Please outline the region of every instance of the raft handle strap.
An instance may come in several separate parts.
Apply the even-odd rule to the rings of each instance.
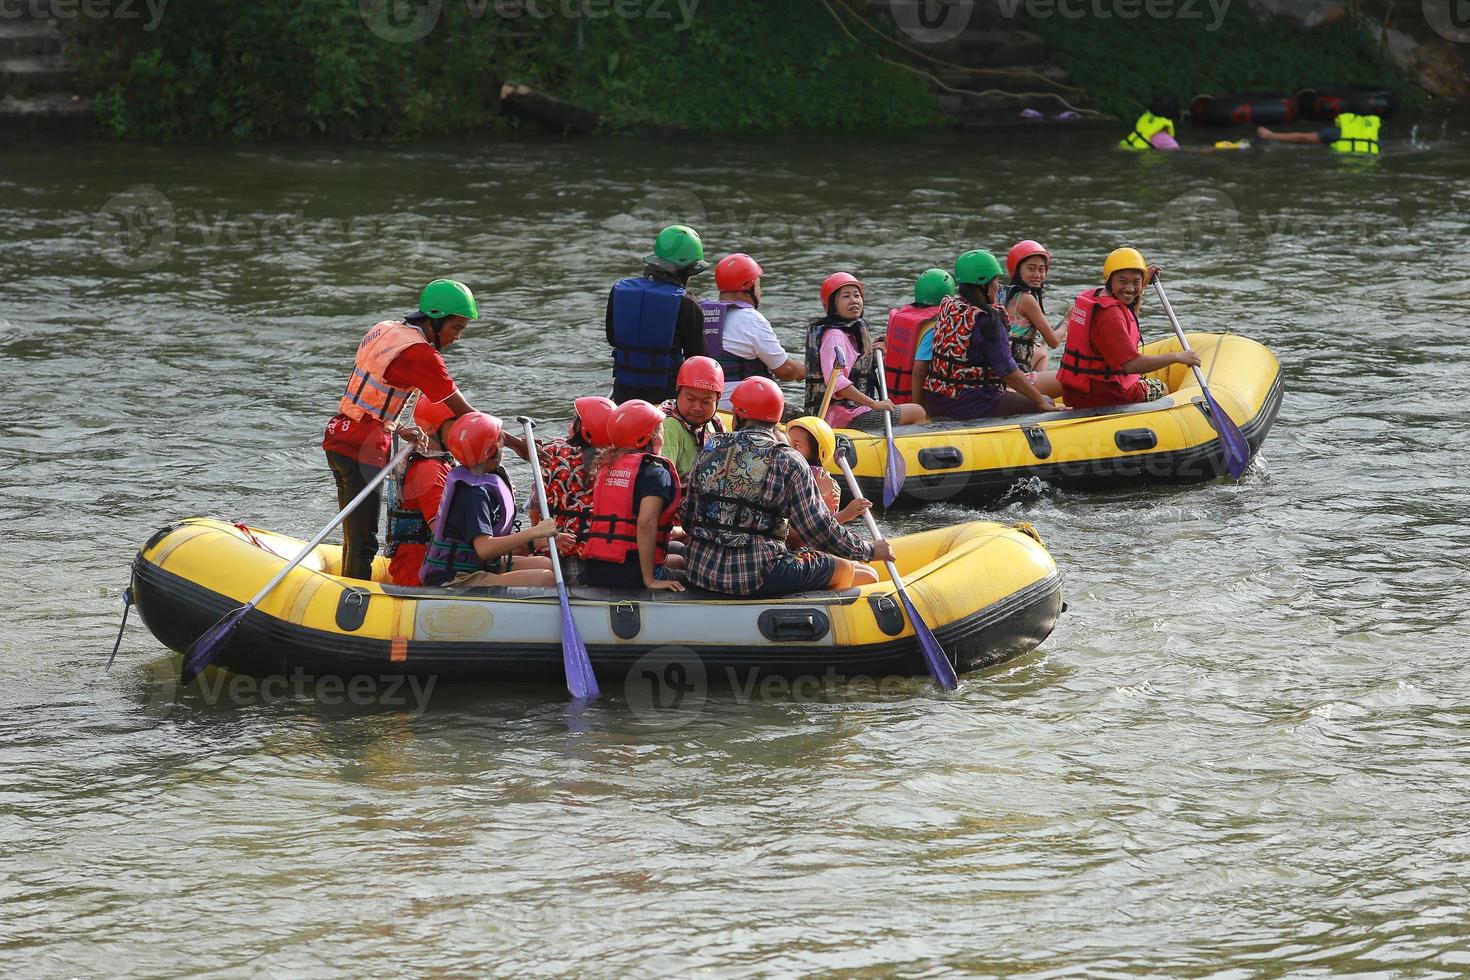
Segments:
[[[133,601],[130,588],[125,588],[121,597],[124,609],[115,644],[103,672],[109,671],[119,651],[131,606]]]

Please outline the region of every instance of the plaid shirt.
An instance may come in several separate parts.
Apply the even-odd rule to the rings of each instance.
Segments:
[[[874,545],[838,524],[823,500],[806,461],[777,438],[773,430],[746,430],[757,447],[769,447],[770,463],[760,501],[784,516],[810,548],[858,561],[871,561]],[[757,535],[745,535],[750,543],[736,547],[721,544],[728,532],[714,531],[715,541],[697,535],[695,517],[702,488],[697,478],[689,487],[682,513],[683,526],[690,532],[686,575],[689,585],[740,596],[758,591],[774,566],[785,556],[791,553],[784,542]]]

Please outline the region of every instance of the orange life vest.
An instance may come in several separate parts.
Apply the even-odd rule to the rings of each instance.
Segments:
[[[400,321],[385,321],[377,324],[365,335],[357,350],[354,367],[339,405],[339,413],[357,421],[370,417],[386,422],[396,418],[414,389],[393,387],[385,379],[386,370],[395,358],[410,347],[428,343],[422,330]]]
[[[1114,383],[1127,390],[1138,384],[1141,376],[1137,374],[1120,374],[1112,370],[1094,346],[1090,332],[1097,311],[1116,307],[1124,311],[1129,338],[1135,349],[1141,349],[1141,331],[1134,311],[1102,288],[1085,290],[1077,296],[1070,316],[1064,352],[1056,378],[1063,386],[1085,391],[1090,388],[1094,380]]]
[[[630,554],[637,554],[637,514],[641,501],[635,499],[637,479],[644,459],[651,459],[655,465],[662,465],[671,476],[675,490],[674,496],[659,516],[654,562],[659,565],[664,561],[669,534],[675,522],[682,495],[678,477],[672,463],[666,458],[650,453],[631,451],[622,454],[599,474],[593,493],[592,515],[583,557],[622,564]]]
[[[973,364],[969,362],[969,353],[975,332],[982,318],[988,316],[999,317],[1001,330],[1009,330],[1003,306],[993,307],[989,310],[973,305],[956,296],[950,296],[941,303],[934,327],[934,348],[930,373],[926,376],[925,391],[952,399],[960,398],[960,389],[978,387],[1005,387],[1005,382],[989,363]]]
[[[916,352],[926,324],[932,322],[941,308],[937,306],[924,307],[911,304],[890,311],[886,336],[884,357],[885,377],[889,398],[896,404],[913,402],[913,366]]]

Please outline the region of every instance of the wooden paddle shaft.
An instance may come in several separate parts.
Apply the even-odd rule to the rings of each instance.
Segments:
[[[826,413],[834,396],[834,389],[835,379],[839,372],[845,369],[845,355],[841,349],[837,347],[834,351],[834,361],[833,366],[827,378],[824,396],[817,417],[825,420]]]

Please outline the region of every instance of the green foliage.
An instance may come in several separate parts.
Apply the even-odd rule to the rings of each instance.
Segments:
[[[78,18],[74,54],[103,128],[119,138],[241,140],[326,134],[389,138],[460,134],[506,124],[495,111],[501,80],[518,80],[598,111],[610,128],[665,126],[701,131],[866,128],[908,128],[941,123],[923,80],[880,61],[844,35],[822,6],[776,0],[722,0],[682,5],[675,0],[538,0],[539,17],[516,0],[443,0],[437,25],[422,38],[401,44],[371,31],[356,0],[181,0],[169,5],[152,32],[140,20]],[[377,0],[411,14],[424,0]],[[592,11],[587,17],[565,16],[578,8]]]
[[[1099,110],[1131,122],[1146,106],[1154,94],[1174,94],[1186,105],[1195,95],[1258,92],[1289,94],[1308,87],[1337,83],[1379,85],[1396,89],[1406,108],[1422,104],[1422,92],[1385,59],[1371,37],[1345,20],[1311,29],[1286,16],[1261,18],[1243,3],[1229,4],[1215,31],[1208,28],[1216,22],[1208,4],[1193,5],[1201,19],[1166,18],[1102,19],[1033,18],[1024,26],[1045,38],[1076,84],[1085,89]]]

